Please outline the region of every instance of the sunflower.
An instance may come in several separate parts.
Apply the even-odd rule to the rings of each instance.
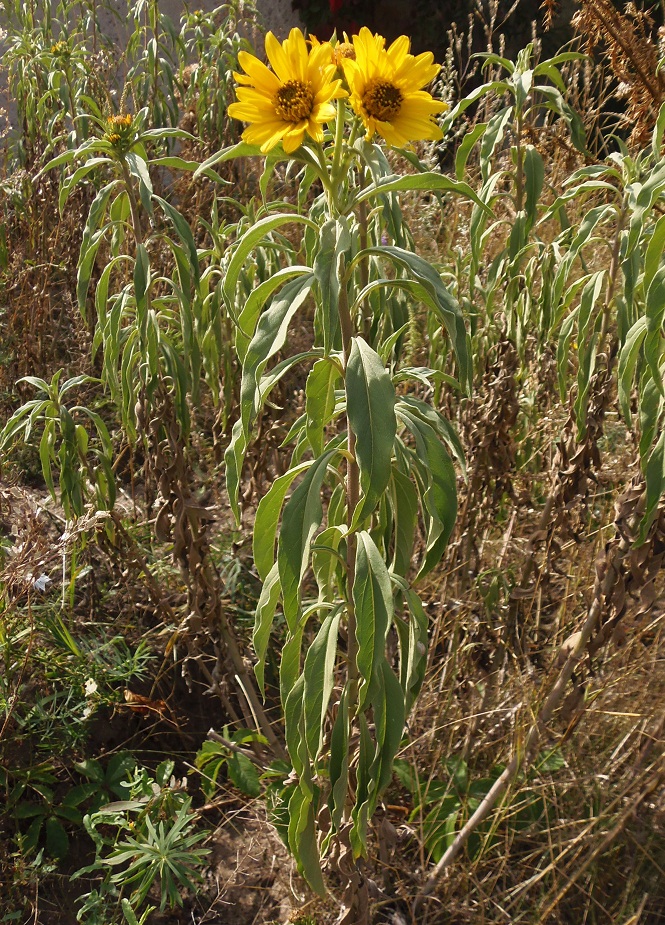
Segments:
[[[286,153],[292,153],[301,145],[306,133],[317,141],[323,141],[323,124],[335,118],[336,110],[331,101],[347,95],[338,79],[333,79],[336,69],[327,44],[315,46],[309,52],[303,34],[295,27],[284,42],[280,43],[271,32],[267,33],[265,42],[267,56],[272,70],[253,55],[240,51],[238,60],[246,74],[234,74],[237,84],[237,102],[230,105],[228,111],[231,116],[250,123],[241,136],[245,142],[260,146],[261,152],[266,154],[281,141]]]
[[[440,139],[443,133],[432,117],[448,108],[446,104],[436,100],[422,88],[430,83],[439,70],[430,51],[416,56],[410,54],[410,40],[405,36],[398,37],[386,50],[384,37],[372,34],[366,26],[352,39],[356,58],[344,57],[341,62],[351,92],[350,101],[352,107],[364,124],[369,139],[377,132],[391,145],[402,146],[411,141]]]

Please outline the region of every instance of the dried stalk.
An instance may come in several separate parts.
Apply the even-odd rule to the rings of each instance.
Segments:
[[[414,919],[426,898],[432,894],[439,880],[465,847],[469,838],[492,812],[497,803],[523,769],[529,766],[538,748],[542,731],[564,699],[569,682],[581,657],[599,626],[601,615],[606,604],[612,600],[614,588],[622,572],[624,562],[630,551],[632,538],[624,533],[618,541],[608,547],[599,565],[602,581],[598,581],[591,606],[574,644],[571,648],[557,679],[530,730],[522,747],[516,750],[507,766],[430,874],[416,897],[413,906]],[[630,490],[617,501],[617,519],[621,516],[626,497],[631,494]],[[634,519],[639,518],[639,512],[635,510]]]

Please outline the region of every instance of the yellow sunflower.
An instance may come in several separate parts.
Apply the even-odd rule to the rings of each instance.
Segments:
[[[234,74],[237,84],[237,102],[230,105],[228,111],[232,117],[250,123],[243,133],[243,141],[260,147],[262,153],[267,153],[281,141],[286,152],[291,154],[301,145],[306,133],[317,141],[323,141],[323,124],[335,118],[336,110],[331,101],[346,96],[339,79],[333,79],[336,69],[327,44],[315,46],[309,52],[303,34],[295,27],[282,44],[269,31],[265,39],[267,57],[272,70],[253,55],[240,51],[239,62],[246,74]]]
[[[433,98],[423,87],[428,85],[440,70],[430,51],[416,56],[410,54],[410,40],[405,36],[398,37],[386,50],[384,37],[372,34],[366,26],[353,39],[355,58],[345,57],[340,61],[351,92],[350,101],[354,110],[364,123],[368,140],[377,132],[391,145],[402,146],[411,141],[440,139],[443,133],[433,117],[448,108],[446,104]]]

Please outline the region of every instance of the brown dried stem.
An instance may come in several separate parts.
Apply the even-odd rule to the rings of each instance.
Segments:
[[[439,880],[465,847],[469,838],[492,812],[497,803],[523,769],[529,766],[537,750],[542,731],[564,699],[569,682],[582,655],[598,626],[604,607],[612,598],[614,587],[622,572],[623,564],[630,550],[631,542],[630,537],[622,536],[619,541],[609,546],[603,559],[602,567],[603,581],[596,586],[594,598],[575,643],[571,648],[557,679],[529,731],[523,744],[515,750],[507,766],[425,881],[414,902],[412,915],[416,916],[426,898],[432,894]],[[616,505],[620,513],[622,506],[620,498]]]

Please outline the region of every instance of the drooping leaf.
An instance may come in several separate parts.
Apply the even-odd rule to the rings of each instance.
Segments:
[[[303,668],[304,682],[303,700],[305,719],[305,733],[308,750],[312,760],[316,760],[322,748],[325,729],[325,723],[328,704],[335,680],[335,666],[337,650],[337,637],[342,607],[337,607],[327,615],[307,652]]]
[[[336,450],[329,450],[320,457],[308,470],[284,508],[281,531],[279,536],[277,561],[282,589],[284,613],[290,631],[294,632],[299,619],[300,605],[300,586],[305,571],[309,563],[310,544],[316,530],[320,525],[323,514],[321,498],[321,489],[328,465],[335,454]]]
[[[264,683],[265,661],[275,612],[281,591],[277,563],[275,563],[265,578],[255,612],[255,620],[252,641],[257,660],[254,670],[260,690],[264,694]]]
[[[358,647],[357,666],[361,682],[358,697],[359,710],[363,708],[368,699],[373,697],[372,690],[384,659],[387,634],[393,618],[393,598],[389,572],[386,563],[369,533],[361,530],[357,535],[357,542],[353,596]]]
[[[369,808],[369,816],[374,813],[379,797],[392,778],[393,762],[399,748],[403,734],[405,719],[404,695],[401,685],[384,656],[379,665],[376,687],[372,697],[373,711],[377,744],[376,764],[373,770],[372,792]]]
[[[314,278],[313,274],[306,274],[287,283],[268,309],[261,315],[256,331],[248,347],[243,366],[241,385],[241,417],[246,438],[249,438],[249,430],[259,410],[258,394],[261,377],[269,360],[273,356],[284,346],[290,322],[309,294]]]
[[[311,466],[312,461],[306,461],[290,469],[273,482],[269,490],[262,498],[258,506],[255,519],[253,539],[253,552],[254,564],[261,579],[265,581],[275,561],[275,546],[278,523],[286,495],[293,481]]]
[[[368,248],[364,253],[368,255],[376,255],[389,260],[396,266],[406,271],[407,277],[423,288],[423,298],[436,314],[448,331],[459,367],[459,379],[464,389],[470,389],[471,381],[471,360],[467,335],[464,319],[458,303],[446,287],[436,269],[428,262],[418,255],[404,249],[388,245],[384,245],[379,248]]]
[[[335,363],[326,357],[315,362],[308,376],[305,391],[306,427],[307,437],[315,457],[320,455],[323,450],[325,428],[331,421],[336,403],[335,388],[340,378],[339,369]]]
[[[314,274],[317,280],[320,298],[320,308],[322,313],[321,324],[325,354],[341,347],[338,303],[340,295],[341,266],[345,256],[351,247],[351,237],[347,218],[342,217],[324,223],[318,232],[318,244],[314,267]]]
[[[298,865],[300,871],[314,892],[321,896],[326,896],[326,891],[321,870],[318,847],[316,837],[314,813],[311,801],[298,789],[294,793],[289,802],[289,845]]]
[[[351,428],[356,438],[355,452],[360,472],[361,487],[363,496],[354,515],[354,522],[359,523],[373,511],[386,488],[390,478],[392,452],[396,430],[395,403],[395,391],[389,374],[378,356],[361,337],[353,338],[346,374],[347,412]]]

